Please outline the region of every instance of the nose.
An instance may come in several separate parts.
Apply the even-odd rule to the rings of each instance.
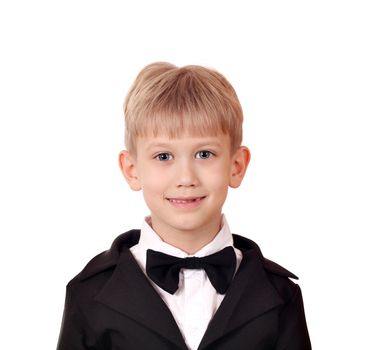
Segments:
[[[194,187],[198,185],[199,184],[199,180],[197,174],[197,170],[194,165],[192,161],[188,160],[184,160],[180,162],[179,161],[178,166],[175,170],[175,175],[176,179],[177,187]]]

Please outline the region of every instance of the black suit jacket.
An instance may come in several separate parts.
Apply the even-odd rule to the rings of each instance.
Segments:
[[[145,276],[128,248],[137,243],[140,235],[140,230],[132,230],[117,237],[110,249],[93,258],[79,275],[67,284],[66,300],[62,324],[57,350],[111,350],[187,350],[184,340],[170,311]],[[234,234],[234,246],[242,251],[243,257],[241,264],[219,308],[210,322],[198,349],[207,350],[311,350],[300,288],[287,277],[296,278],[293,274],[263,257],[258,246],[250,240]]]

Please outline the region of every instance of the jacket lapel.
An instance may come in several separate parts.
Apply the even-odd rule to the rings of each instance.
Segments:
[[[246,250],[240,248],[243,254],[243,259],[234,279],[223,301],[211,321],[198,349],[203,349],[221,337],[252,320],[254,318],[282,304],[283,301],[267,278],[259,251],[254,249]]]
[[[169,309],[147,279],[136,262],[129,249],[124,249],[121,254],[120,259],[114,272],[110,279],[95,299],[112,309],[121,313],[152,330],[173,343],[180,349],[186,350],[187,348],[179,329]]]

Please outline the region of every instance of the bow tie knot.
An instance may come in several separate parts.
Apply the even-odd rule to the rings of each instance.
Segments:
[[[218,293],[225,294],[234,275],[236,266],[236,256],[233,247],[229,246],[218,252],[204,257],[193,257],[179,258],[149,249],[147,251],[147,258],[146,271],[149,278],[160,287],[171,294],[174,294],[178,288],[179,282],[179,273],[182,268],[191,269],[204,269],[211,283]]]
[[[201,258],[195,257],[186,257],[185,259],[184,257],[184,262],[182,267],[189,269],[205,269],[205,264],[202,260]]]

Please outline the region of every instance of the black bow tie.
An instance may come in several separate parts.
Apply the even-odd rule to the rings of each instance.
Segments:
[[[147,255],[146,272],[153,282],[163,289],[173,295],[178,288],[179,280],[179,272],[181,268],[194,269],[204,269],[211,283],[219,294],[225,294],[233,278],[236,266],[236,256],[233,247],[229,246],[218,252],[201,258],[193,257],[180,258],[169,255],[149,249],[147,251]]]

